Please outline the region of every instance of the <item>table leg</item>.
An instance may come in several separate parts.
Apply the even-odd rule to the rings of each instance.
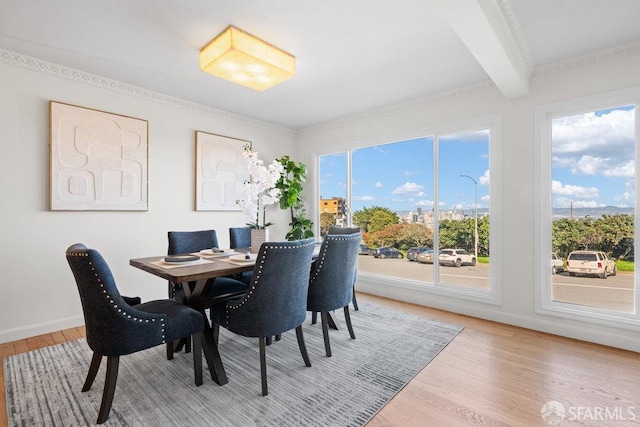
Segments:
[[[222,362],[213,334],[213,329],[210,324],[205,312],[203,308],[199,302],[200,296],[208,292],[208,288],[211,284],[206,280],[199,280],[196,285],[193,291],[190,290],[188,284],[183,284],[188,305],[198,310],[203,314],[205,325],[201,344],[210,373],[212,380],[221,386],[227,384],[228,380]]]

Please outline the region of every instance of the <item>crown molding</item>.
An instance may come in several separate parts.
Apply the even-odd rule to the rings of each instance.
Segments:
[[[534,69],[533,59],[530,52],[527,42],[513,6],[512,0],[496,0],[496,3],[499,9],[517,47],[520,55],[529,73]]]
[[[228,112],[185,100],[104,77],[36,58],[2,49],[0,49],[0,62],[5,64],[43,73],[56,77],[138,98],[191,112],[203,114],[226,120],[232,120],[252,127],[288,135],[296,135],[294,130],[286,128],[240,115]]]
[[[459,99],[485,92],[498,90],[496,86],[490,79],[482,82],[466,86],[445,92],[403,103],[351,116],[315,126],[309,127],[298,131],[298,136],[306,136],[321,133],[352,124],[355,121],[367,121],[376,120],[387,117],[396,113],[414,109],[418,109]]]
[[[533,72],[531,78],[535,79],[552,76],[558,74],[571,70],[609,62],[623,58],[640,54],[640,41],[625,44],[572,58],[567,60],[538,67]]]

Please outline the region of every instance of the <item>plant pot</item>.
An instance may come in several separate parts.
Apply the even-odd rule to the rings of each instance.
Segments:
[[[269,232],[268,234],[269,229],[267,228],[258,229],[252,228],[251,231],[251,253],[257,254],[262,244],[263,243],[269,241]]]

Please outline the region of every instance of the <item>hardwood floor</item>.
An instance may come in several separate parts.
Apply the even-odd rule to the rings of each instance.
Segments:
[[[466,425],[515,426],[543,426],[548,424],[541,418],[541,409],[546,402],[554,400],[562,403],[566,412],[562,426],[583,424],[617,426],[640,424],[640,354],[555,336],[424,307],[358,293],[358,300],[369,300],[388,305],[414,314],[464,326],[464,330],[428,365],[369,422],[368,427],[407,426],[462,426]],[[0,358],[11,355],[84,337],[84,328],[75,328],[0,345]],[[7,425],[4,379],[2,372],[0,400],[0,425]]]

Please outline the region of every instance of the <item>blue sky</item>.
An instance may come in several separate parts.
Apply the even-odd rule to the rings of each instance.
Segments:
[[[609,206],[634,207],[635,189],[634,107],[623,107],[554,119],[552,123],[552,203],[555,208],[570,207],[572,203],[574,208],[589,208]]]
[[[353,176],[352,187],[354,211],[375,205],[387,207],[394,211],[415,211],[419,206],[424,210],[432,209],[434,201],[433,150],[433,138],[429,137],[354,150],[352,164]],[[470,180],[459,175],[463,174],[471,177],[478,183],[478,208],[489,207],[489,159],[488,131],[479,131],[458,135],[440,137],[439,155],[440,159],[439,198],[441,210],[458,209],[473,209],[475,184]],[[346,197],[346,153],[322,157],[320,163],[320,193],[323,198]]]

